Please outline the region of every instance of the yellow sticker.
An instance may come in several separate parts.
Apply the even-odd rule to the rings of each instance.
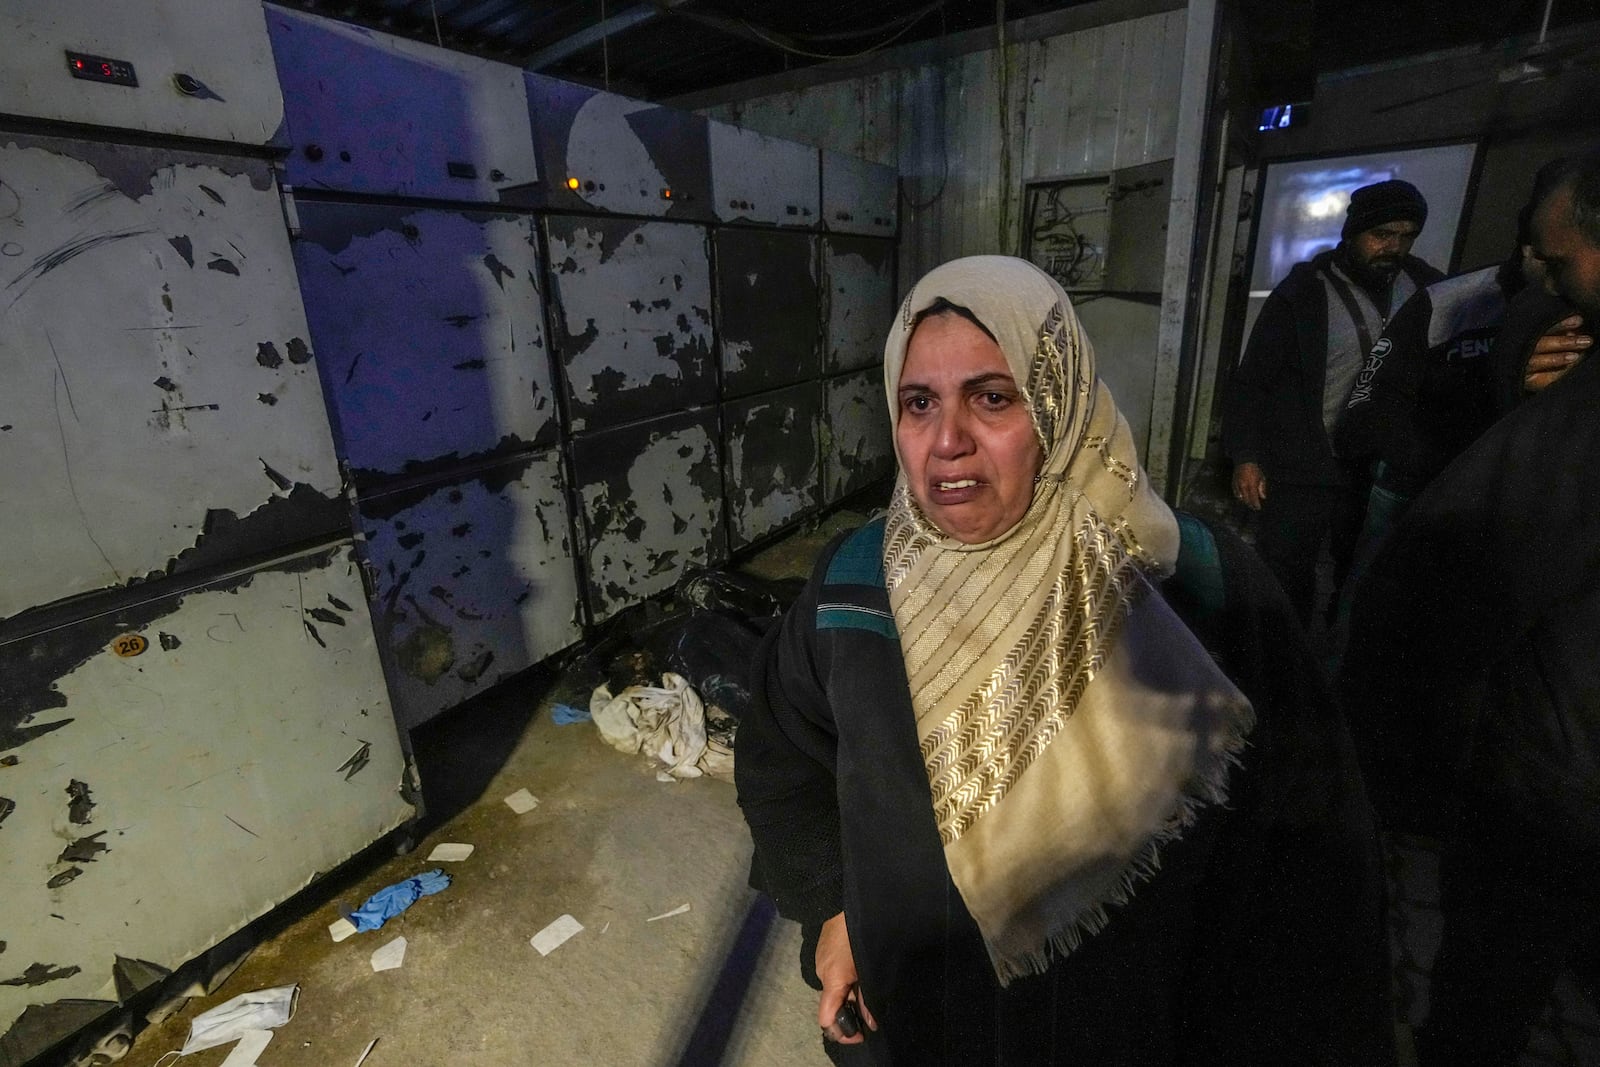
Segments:
[[[147,639],[141,635],[135,634],[120,635],[111,642],[111,650],[119,657],[128,658],[140,655],[148,649],[149,643]]]

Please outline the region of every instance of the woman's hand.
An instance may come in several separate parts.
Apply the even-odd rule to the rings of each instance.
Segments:
[[[847,1000],[855,1002],[862,1021],[869,1029],[876,1030],[877,1024],[861,997],[857,984],[858,976],[848,935],[844,912],[840,913],[823,923],[816,950],[816,973],[823,986],[819,1004],[818,1020],[826,1039],[843,1044],[855,1044],[864,1041],[864,1035],[845,1036],[837,1024],[836,1017]]]
[[[1233,496],[1252,510],[1260,511],[1267,496],[1267,479],[1261,467],[1254,462],[1246,462],[1236,465],[1233,477]]]

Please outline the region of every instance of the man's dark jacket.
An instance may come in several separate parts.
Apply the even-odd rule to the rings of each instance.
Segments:
[[[1329,293],[1320,276],[1334,263],[1335,249],[1296,265],[1265,301],[1228,389],[1224,413],[1223,446],[1235,465],[1257,462],[1270,482],[1316,485],[1338,485],[1346,481],[1321,420],[1327,364]],[[1407,255],[1401,267],[1419,289],[1442,279],[1445,275],[1418,258]]]

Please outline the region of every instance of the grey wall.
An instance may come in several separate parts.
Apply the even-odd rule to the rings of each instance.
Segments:
[[[1184,55],[1186,12],[1173,10],[1010,44],[1003,54],[997,46],[813,86],[763,93],[703,108],[704,114],[750,128],[895,166],[902,174],[899,285],[902,294],[923,272],[962,255],[1018,251],[1023,184],[1032,179],[1094,174],[1174,157]],[[1106,378],[1142,444],[1149,429],[1159,322],[1154,306],[1114,297],[1085,302],[1083,315]]]

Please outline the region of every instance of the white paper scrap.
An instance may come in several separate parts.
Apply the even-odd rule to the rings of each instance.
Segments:
[[[538,806],[539,800],[530,793],[528,789],[523,788],[505,798],[505,802],[515,813],[520,815],[532,810]]]
[[[649,918],[646,922],[654,922],[663,919],[687,913],[691,910],[691,906],[688,902],[678,907],[667,912]]]
[[[440,843],[430,853],[427,858],[427,862],[452,862],[465,860],[472,854],[475,846],[471,844],[457,843]]]
[[[272,1039],[273,1033],[269,1030],[245,1030],[222,1063],[221,1067],[256,1067],[258,1057]]]
[[[341,918],[330,924],[328,928],[331,938],[336,943],[341,942],[357,932],[357,928],[346,918]]]
[[[543,956],[547,956],[563,943],[584,929],[580,923],[569,914],[564,914],[531,938],[529,943]]]
[[[371,953],[371,967],[374,972],[380,972],[401,967],[403,963],[407,945],[406,937],[400,936]]]

